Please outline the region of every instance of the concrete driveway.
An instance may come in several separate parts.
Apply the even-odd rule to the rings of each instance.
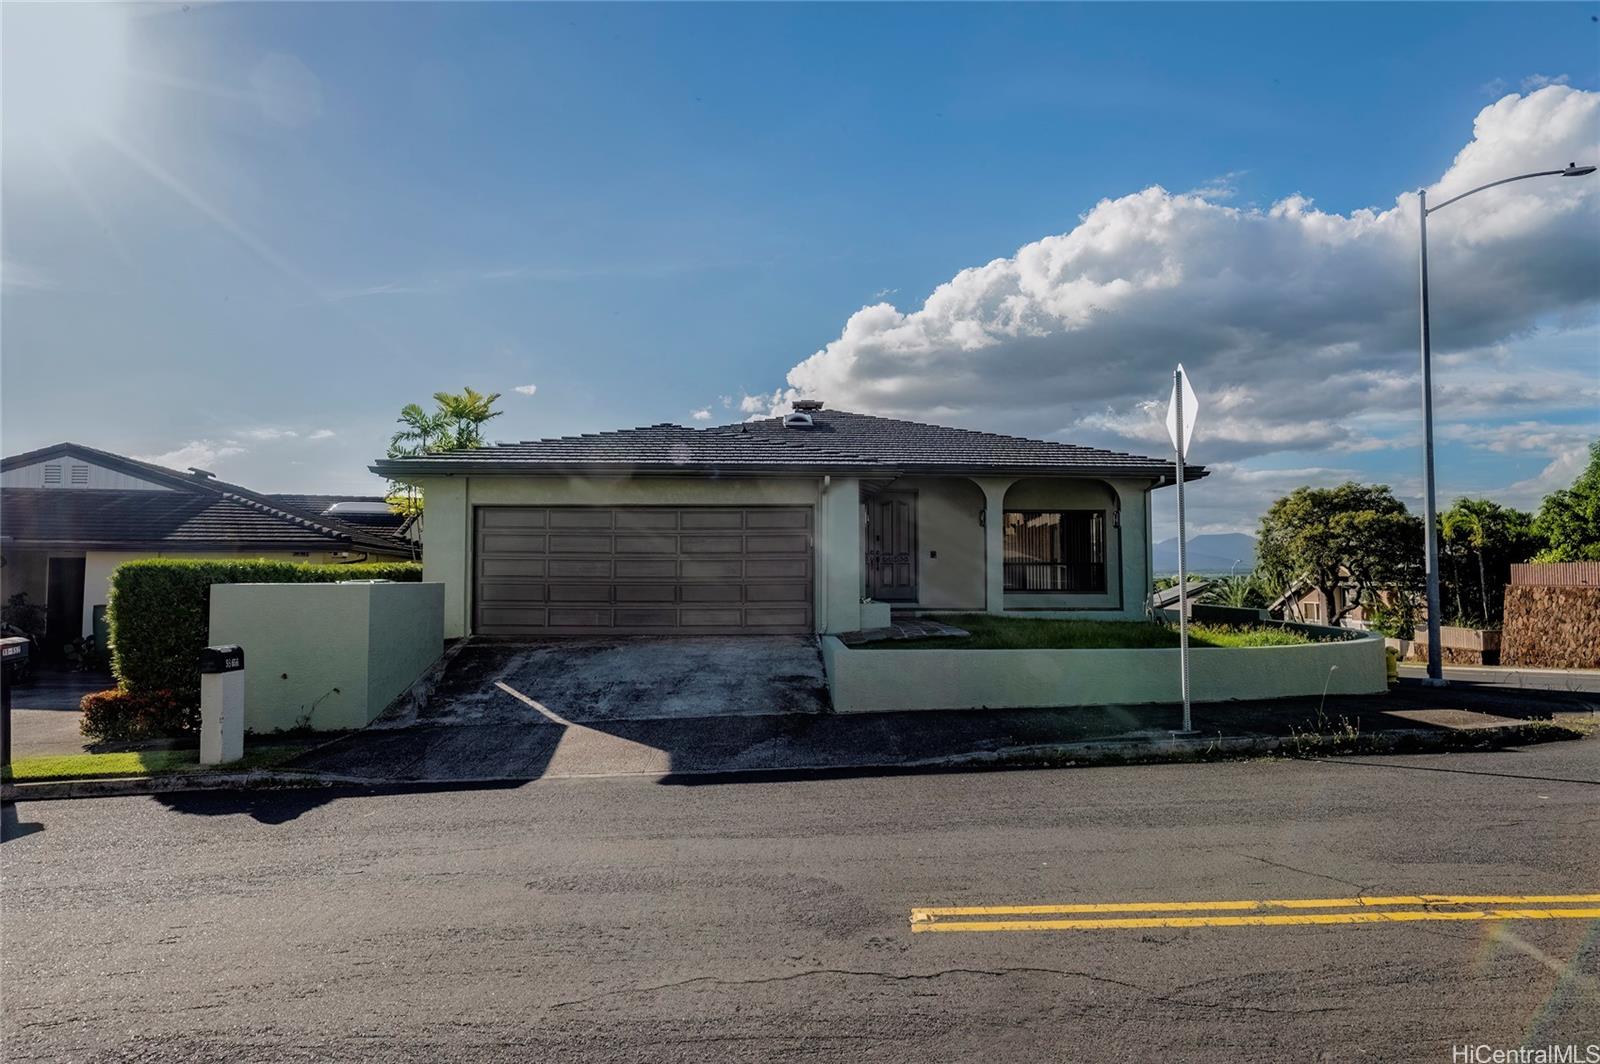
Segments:
[[[417,705],[398,707],[373,724],[379,728],[437,724],[486,725],[524,723],[541,718],[560,723],[654,720],[726,716],[818,714],[829,710],[826,677],[816,640],[808,637],[745,637],[643,637],[551,640],[538,643],[472,642],[460,648],[450,659],[431,696]]]
[[[12,753],[14,758],[78,754],[84,752],[86,742],[79,730],[79,703],[84,695],[114,687],[116,682],[110,675],[88,672],[71,672],[42,669],[35,674],[32,682],[17,686],[12,693]]]

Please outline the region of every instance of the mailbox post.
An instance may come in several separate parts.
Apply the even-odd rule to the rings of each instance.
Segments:
[[[244,712],[244,655],[241,647],[236,645],[206,647],[201,653],[199,665],[201,676],[201,720],[200,765],[213,765],[240,760],[243,756]]]
[[[11,763],[11,732],[12,674],[17,667],[26,661],[29,655],[30,641],[22,637],[7,637],[0,640],[0,764],[8,768]]]

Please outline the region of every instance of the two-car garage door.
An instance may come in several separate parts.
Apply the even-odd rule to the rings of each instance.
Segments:
[[[666,634],[750,634],[809,633],[813,630],[812,511],[810,507],[481,507],[476,510],[474,566],[474,632],[481,635]]]

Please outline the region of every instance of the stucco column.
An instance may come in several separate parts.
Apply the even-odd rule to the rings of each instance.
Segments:
[[[864,557],[860,515],[860,482],[856,477],[829,477],[822,492],[817,534],[817,553],[820,563],[818,577],[821,592],[817,628],[826,634],[859,630],[861,623],[860,605]]]
[[[1014,478],[1000,478],[980,477],[972,479],[985,494],[984,523],[985,608],[988,613],[999,614],[1004,612],[1003,528],[1004,499],[1007,490],[1015,482]]]
[[[423,490],[428,517],[423,528],[423,577],[425,581],[442,583],[444,587],[444,636],[452,639],[470,634],[469,602],[472,573],[473,530],[468,497],[468,477],[430,477],[417,479]]]

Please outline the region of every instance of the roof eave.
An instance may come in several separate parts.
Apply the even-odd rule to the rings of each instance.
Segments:
[[[431,460],[420,463],[397,461],[377,461],[367,468],[376,474],[401,481],[417,477],[465,475],[504,476],[667,476],[691,474],[729,476],[749,475],[770,476],[874,475],[995,476],[1044,476],[1133,479],[1157,481],[1157,486],[1174,481],[1173,468],[1146,468],[1119,466],[1062,466],[919,463],[836,465],[741,463],[626,464],[620,463],[549,463],[511,460],[491,461],[449,461]],[[1188,466],[1185,471],[1185,481],[1198,480],[1209,474],[1203,466]]]

